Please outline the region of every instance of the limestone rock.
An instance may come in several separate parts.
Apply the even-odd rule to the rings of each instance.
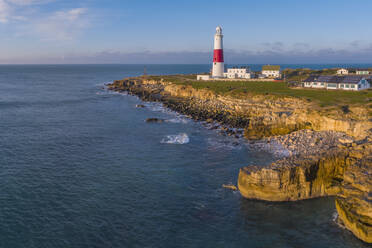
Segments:
[[[238,181],[238,187],[243,197],[251,199],[257,199],[269,201],[294,201],[318,197],[335,195],[341,192],[341,184],[343,176],[345,160],[346,154],[342,151],[332,150],[325,156],[316,156],[308,158],[289,157],[278,161],[266,167],[252,166],[245,167],[240,170]]]
[[[222,187],[228,189],[232,189],[230,190],[237,191],[238,190],[236,186],[231,184],[226,184],[228,185],[224,184],[223,183]]]

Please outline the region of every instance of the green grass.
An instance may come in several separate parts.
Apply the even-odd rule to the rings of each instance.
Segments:
[[[289,88],[285,82],[260,82],[254,81],[250,82],[236,81],[196,81],[194,76],[189,76],[177,75],[175,76],[157,76],[152,79],[158,79],[162,78],[166,81],[181,85],[190,85],[196,89],[208,89],[213,91],[218,94],[224,95],[226,94],[239,96],[259,94],[262,95],[271,95],[281,97],[285,97],[287,96],[300,98],[319,103],[320,106],[326,106],[352,104],[363,104],[367,105],[372,104],[372,90],[354,92],[350,91],[315,89],[309,89]]]

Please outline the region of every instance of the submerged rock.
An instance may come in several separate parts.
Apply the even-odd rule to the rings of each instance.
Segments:
[[[235,191],[239,190],[238,189],[235,185],[229,184],[227,185],[223,184],[222,187],[228,189]]]
[[[166,120],[163,119],[155,118],[147,118],[145,121],[145,122],[150,123],[162,123]]]
[[[139,104],[138,105],[137,103],[136,108],[145,108],[145,105]]]

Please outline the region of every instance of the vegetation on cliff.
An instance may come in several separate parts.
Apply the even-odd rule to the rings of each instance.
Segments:
[[[360,91],[356,92],[352,91],[348,91],[313,89],[293,88],[288,86],[287,82],[280,82],[236,81],[196,81],[193,75],[170,75],[166,76],[148,76],[147,79],[168,82],[178,85],[192,86],[195,89],[208,89],[219,95],[227,95],[240,98],[247,98],[253,95],[261,95],[279,97],[292,97],[302,99],[309,102],[313,102],[314,107],[334,107],[341,108],[350,105],[354,105],[369,108],[369,115],[372,115],[372,90]]]

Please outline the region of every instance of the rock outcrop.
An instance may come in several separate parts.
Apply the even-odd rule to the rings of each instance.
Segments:
[[[342,222],[346,228],[353,232],[355,236],[368,243],[372,243],[372,142],[364,145],[360,145],[354,148],[350,153],[347,163],[348,167],[345,171],[343,183],[342,191],[336,200],[336,206],[340,222]]]
[[[245,198],[272,201],[295,201],[319,197],[335,195],[341,192],[342,183],[345,166],[346,153],[337,149],[333,149],[322,156],[297,157],[297,156],[286,158],[278,161],[268,166],[263,167],[255,166],[250,166],[240,169],[238,184],[239,189],[241,193]]]
[[[334,148],[316,155],[303,157],[299,156],[294,156],[280,160],[268,166],[261,167],[255,166],[248,166],[241,169],[239,174],[238,187],[243,197],[250,199],[256,199],[270,201],[294,201],[326,196],[337,196],[336,203],[336,208],[339,215],[339,221],[358,238],[368,243],[372,243],[372,141],[366,140],[358,142],[361,144],[352,143],[338,148]]]

